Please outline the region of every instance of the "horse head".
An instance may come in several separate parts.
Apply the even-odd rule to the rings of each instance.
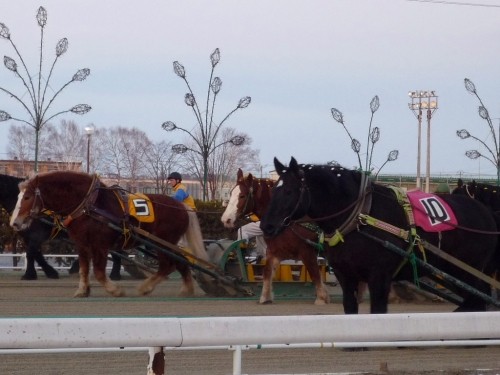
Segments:
[[[43,203],[40,196],[40,192],[35,183],[34,180],[36,178],[19,183],[19,190],[18,199],[11,216],[10,225],[17,231],[25,230],[29,228],[33,219],[39,214],[43,207]]]
[[[273,237],[279,233],[293,221],[307,215],[310,201],[309,194],[305,194],[307,189],[305,182],[304,172],[298,164],[295,158],[292,157],[288,167],[286,167],[275,157],[274,162],[275,169],[279,176],[279,179],[273,190],[268,209],[262,218],[261,223],[261,228],[265,235]]]
[[[12,214],[10,224],[16,231],[21,231],[29,228],[32,220],[38,217],[47,210],[51,211],[55,215],[60,217],[73,215],[78,210],[82,209],[83,205],[90,195],[91,190],[97,185],[98,181],[97,177],[93,177],[79,172],[61,171],[56,171],[38,175],[19,184],[19,188],[20,192],[16,206]]]

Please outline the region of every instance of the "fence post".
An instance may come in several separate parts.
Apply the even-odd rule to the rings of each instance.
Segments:
[[[163,347],[150,347],[149,350],[149,363],[147,369],[147,375],[165,375],[165,357]]]
[[[233,354],[233,375],[241,375],[241,371],[242,353],[242,349],[240,345],[235,345],[237,346],[232,346]]]

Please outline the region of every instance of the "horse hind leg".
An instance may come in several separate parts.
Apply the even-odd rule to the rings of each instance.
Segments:
[[[158,263],[159,263],[157,272],[146,279],[139,285],[138,290],[139,295],[143,296],[151,294],[159,283],[167,278],[169,274],[178,269],[181,274],[183,281],[183,285],[180,292],[181,296],[194,295],[194,288],[191,274],[188,266],[185,268],[179,264],[175,265],[172,260],[171,260],[162,253],[158,253]]]
[[[274,295],[272,289],[272,281],[275,273],[276,267],[278,267],[280,263],[280,259],[272,255],[271,256],[271,251],[268,247],[267,251],[266,262],[263,272],[263,283],[261,295],[259,300],[259,304],[269,304],[273,303],[274,299]]]
[[[183,284],[180,290],[179,295],[181,297],[190,297],[194,296],[194,286],[193,279],[191,271],[191,268],[186,264],[178,264],[176,268],[178,268],[177,269],[181,275],[183,282]]]

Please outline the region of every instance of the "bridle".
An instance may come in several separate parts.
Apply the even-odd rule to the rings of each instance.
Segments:
[[[247,216],[251,215],[253,210],[255,206],[254,192],[253,185],[249,185],[251,186],[248,186],[248,192],[246,195],[245,201],[242,209],[238,214],[236,218],[236,220],[241,219],[246,216]],[[241,191],[241,186],[240,189]]]
[[[295,205],[293,209],[290,214],[283,218],[280,228],[284,228],[289,226],[293,222],[292,218],[298,210],[303,202],[302,201],[307,191],[308,203],[305,207],[305,211],[307,212],[311,204],[311,200],[310,191],[306,183],[304,173],[301,169],[299,172],[300,177],[300,181],[299,196]],[[277,182],[279,183],[281,179]]]
[[[313,222],[324,221],[337,217],[344,214],[350,210],[351,211],[347,219],[334,231],[342,236],[357,228],[357,223],[360,213],[369,212],[371,205],[372,196],[369,187],[370,177],[365,173],[361,173],[361,179],[357,199],[342,210],[326,216],[313,218],[309,216],[296,220],[292,220],[293,215],[297,212],[302,202],[305,192],[307,192],[308,202],[306,206],[306,213],[311,203],[311,194],[305,179],[304,172],[301,170],[299,171],[301,184],[299,192],[299,196],[294,208],[290,214],[284,218],[281,224],[281,228],[288,226],[293,222],[297,223],[315,221]]]
[[[100,181],[96,174],[94,174],[88,190],[83,199],[80,203],[76,205],[74,209],[70,211],[70,213],[66,215],[61,212],[63,211],[57,212],[46,210],[42,195],[38,185],[38,176],[35,177],[34,192],[35,197],[32,204],[28,217],[32,219],[38,219],[42,214],[52,216],[56,222],[59,222],[62,217],[64,217],[62,224],[65,228],[75,219],[80,216],[82,216],[95,201],[97,197],[98,190],[100,186]],[[36,209],[37,201],[41,201],[41,205],[38,210]]]

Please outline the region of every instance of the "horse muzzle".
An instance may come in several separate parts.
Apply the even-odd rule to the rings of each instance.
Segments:
[[[26,230],[30,227],[32,219],[31,217],[26,217],[22,218],[18,216],[13,220],[11,220],[10,224],[13,229],[17,232],[23,231]]]

